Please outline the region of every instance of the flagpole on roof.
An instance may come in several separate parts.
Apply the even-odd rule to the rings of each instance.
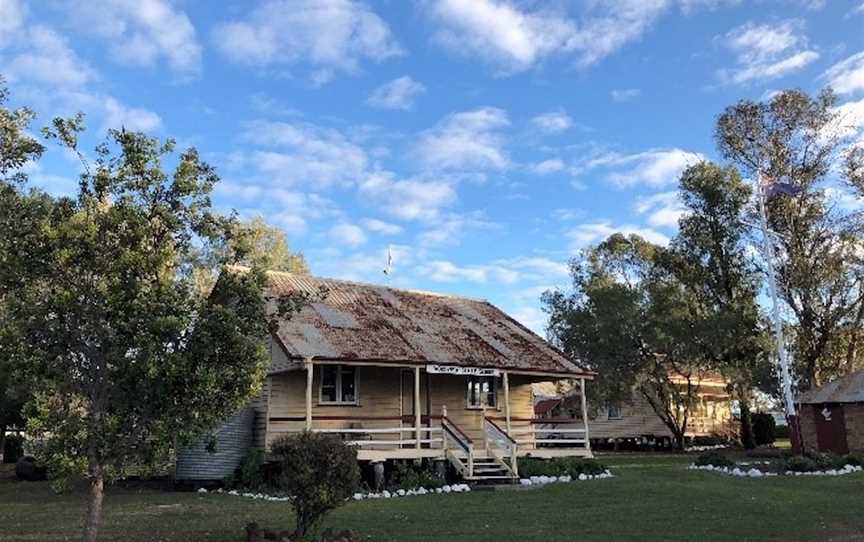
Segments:
[[[772,315],[775,339],[778,354],[781,376],[782,393],[785,413],[790,430],[793,449],[796,453],[800,451],[801,442],[792,387],[792,373],[784,335],[776,278],[774,245],[770,236],[774,233],[769,230],[765,201],[773,189],[768,184],[777,184],[770,180],[766,183],[760,171],[757,180],[757,193],[761,227],[763,240],[763,256],[766,262],[769,292],[772,302]]]

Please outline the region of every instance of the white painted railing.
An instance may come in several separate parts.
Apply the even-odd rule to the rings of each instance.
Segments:
[[[513,427],[510,433],[519,445],[541,447],[587,447],[586,431],[584,427],[575,427],[575,423],[543,423],[539,421],[525,427]]]
[[[310,430],[315,433],[333,434],[341,437],[346,444],[359,447],[370,447],[383,446],[397,448],[408,446],[427,445],[432,448],[443,448],[444,440],[441,427],[420,427],[420,441],[416,438],[417,429],[413,427],[337,428],[314,428]],[[300,433],[306,428],[271,428],[271,432],[277,434]]]

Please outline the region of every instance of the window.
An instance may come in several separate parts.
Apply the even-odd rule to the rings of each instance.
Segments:
[[[339,365],[321,365],[321,373],[319,397],[319,403],[324,404],[357,404],[357,376],[355,367]]]
[[[620,405],[615,404],[611,404],[607,406],[607,419],[613,420],[622,419],[622,415]]]
[[[469,376],[467,379],[467,406],[470,408],[493,407],[497,407],[496,396],[496,377],[479,377]]]

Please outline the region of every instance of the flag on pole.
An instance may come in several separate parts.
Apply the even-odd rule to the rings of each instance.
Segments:
[[[393,256],[392,255],[392,245],[388,245],[387,264],[383,272],[386,275],[390,275],[392,271]]]
[[[762,187],[767,198],[770,198],[778,195],[795,196],[803,192],[803,188],[799,186],[790,183],[777,181],[776,179],[766,176],[760,176]]]

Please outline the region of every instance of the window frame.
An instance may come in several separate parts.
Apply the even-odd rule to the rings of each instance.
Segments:
[[[493,409],[500,409],[499,402],[499,382],[500,378],[495,376],[483,376],[467,375],[466,380],[465,399],[466,409],[472,410]],[[492,384],[491,392],[495,405],[471,404],[471,397],[470,388],[468,388],[468,383],[472,382],[472,380],[490,380]]]
[[[326,406],[359,406],[359,372],[357,366],[338,364],[335,365],[327,364],[318,366],[322,368],[319,372],[318,385],[318,404]],[[335,368],[336,372],[336,380],[335,384],[336,392],[336,401],[325,400],[323,396],[324,378],[324,370],[331,367]],[[343,389],[343,369],[348,366],[353,371],[354,391],[354,397],[353,401],[345,401],[342,399]]]
[[[606,412],[607,420],[623,420],[623,413],[620,405],[616,404],[607,404],[606,408]],[[617,410],[617,415],[612,415],[613,408],[616,412]]]

